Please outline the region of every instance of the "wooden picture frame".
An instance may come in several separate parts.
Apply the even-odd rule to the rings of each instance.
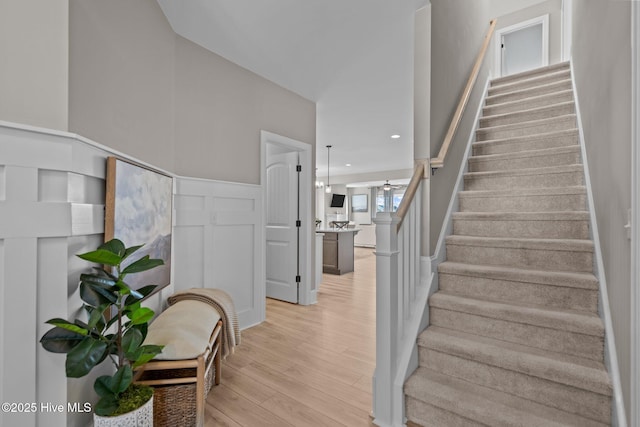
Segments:
[[[163,173],[129,161],[114,157],[107,157],[105,217],[105,242],[118,237],[127,247],[145,244],[131,257],[133,261],[145,255],[164,260],[164,265],[150,270],[130,275],[125,280],[134,290],[147,285],[157,285],[154,293],[171,283],[172,200],[173,196],[173,178]],[[126,260],[121,267],[128,265]]]

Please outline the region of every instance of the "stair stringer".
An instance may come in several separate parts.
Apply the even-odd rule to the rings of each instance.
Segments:
[[[608,295],[607,285],[596,217],[594,200],[590,176],[581,116],[579,99],[576,87],[574,63],[570,60],[572,88],[574,96],[576,116],[583,167],[590,221],[590,237],[594,245],[594,273],[599,283],[598,311],[605,328],[605,343],[604,362],[610,376],[613,388],[613,399],[614,403],[611,413],[611,426],[627,427],[627,422],[621,383],[619,367]]]

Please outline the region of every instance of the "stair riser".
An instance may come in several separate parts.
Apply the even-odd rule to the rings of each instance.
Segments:
[[[517,304],[534,304],[552,308],[587,311],[597,313],[598,305],[598,294],[596,290],[585,289],[502,280],[483,277],[475,277],[443,273],[439,273],[439,290],[473,298],[480,298],[513,302]]]
[[[573,129],[576,125],[574,116],[569,116],[542,123],[531,124],[529,123],[514,125],[508,125],[504,128],[499,127],[495,128],[478,129],[476,132],[476,141],[487,141],[491,140],[530,136],[538,134]]]
[[[538,109],[531,111],[521,111],[498,116],[489,116],[480,119],[480,128],[520,123],[535,120],[547,119],[563,115],[571,114],[575,114],[575,105],[571,103],[569,104],[562,104],[557,106],[547,107],[543,109]]]
[[[543,221],[541,220],[479,220],[453,219],[454,235],[460,235],[490,237],[538,238],[586,239],[589,239],[589,224],[587,220],[572,220],[568,221],[554,220]]]
[[[430,325],[438,326],[459,331],[523,345],[527,345],[542,349],[591,359],[599,361],[603,361],[603,337],[582,334],[498,319],[447,310],[436,307],[430,307]]]
[[[472,197],[466,197],[460,196],[459,201],[460,211],[491,212],[542,212],[561,211],[584,210],[586,205],[586,195],[582,194],[574,194],[566,195],[561,195],[510,196]]]
[[[573,146],[578,144],[578,136],[577,132],[573,132],[546,137],[534,137],[496,142],[492,142],[481,144],[473,144],[473,156],[481,155],[502,154],[541,149],[554,148],[560,147]]]
[[[447,257],[449,261],[481,265],[494,265],[555,271],[588,272],[593,271],[593,254],[589,252],[532,249],[528,248],[508,248],[458,245],[447,243]]]
[[[605,423],[610,421],[611,399],[607,396],[517,372],[508,370],[420,347],[419,352],[421,366],[479,385],[511,394],[545,405]]]
[[[471,158],[469,161],[469,172],[477,172],[520,169],[559,166],[580,164],[581,160],[581,155],[577,149],[572,152],[555,153],[546,155],[539,155],[526,157],[503,159],[483,160]]]
[[[492,84],[488,91],[488,95],[491,96],[532,88],[536,88],[542,86],[559,82],[564,81],[571,78],[569,70],[565,70],[541,76],[527,78],[519,81],[509,82],[501,82],[498,84]]]
[[[411,420],[424,427],[440,427],[444,426],[453,427],[485,427],[485,425],[468,419],[451,412],[407,396],[406,403],[406,416],[408,420]]]
[[[505,114],[515,112],[548,106],[564,102],[569,102],[573,101],[573,95],[571,91],[564,91],[562,92],[530,98],[519,102],[499,104],[488,106],[483,108],[483,117]]]
[[[464,189],[468,191],[483,190],[501,190],[521,188],[543,188],[556,187],[579,186],[583,185],[583,173],[576,171],[566,172],[549,174],[531,175],[512,175],[490,176],[465,176],[464,181]]]
[[[570,80],[560,82],[517,92],[513,92],[489,97],[486,100],[486,106],[500,104],[513,101],[521,100],[561,91],[572,90],[572,85]]]

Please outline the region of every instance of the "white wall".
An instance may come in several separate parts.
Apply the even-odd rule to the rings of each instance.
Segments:
[[[174,231],[175,253],[175,271],[174,282],[176,291],[192,288],[217,288],[227,291],[233,298],[241,329],[264,321],[265,316],[264,269],[262,264],[263,248],[262,191],[261,186],[179,177],[176,182],[175,210],[176,218]]]
[[[75,135],[0,122],[0,281],[0,402],[50,402],[64,405],[68,402],[96,402],[92,386],[94,376],[67,380],[64,368],[65,356],[44,351],[37,340],[50,328],[43,322],[52,317],[71,318],[77,316],[82,306],[78,291],[79,275],[90,266],[74,254],[90,251],[103,242],[106,156],[122,154]],[[259,186],[183,178],[176,179],[172,283],[144,303],[158,312],[162,310],[164,300],[176,290],[192,287],[215,286],[227,290],[234,298],[241,326],[246,327],[264,318],[264,296],[260,294],[262,280],[261,199]],[[0,426],[86,426],[91,414],[47,414],[40,411],[36,414],[0,414]]]
[[[69,13],[68,0],[1,0],[0,8],[0,119],[63,130],[67,130],[68,122],[68,80],[69,46],[68,27]]]

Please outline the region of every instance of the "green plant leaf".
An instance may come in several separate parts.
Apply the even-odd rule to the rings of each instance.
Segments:
[[[97,285],[86,283],[88,282],[81,282],[80,287],[80,296],[83,301],[89,305],[95,307],[102,305],[113,304],[117,301],[117,297],[113,291],[109,290]]]
[[[101,267],[93,267],[93,271],[94,269],[95,271],[94,275],[105,278],[109,278],[113,280],[115,282],[118,278],[112,274]]]
[[[148,332],[148,323],[141,323],[143,324],[133,325],[132,324],[132,328],[134,328],[140,331],[142,335],[143,339],[143,342],[146,337]]]
[[[111,389],[111,385],[112,377],[108,375],[104,375],[97,378],[94,383],[94,389],[98,395],[98,396],[103,397],[112,396],[117,397]]]
[[[122,259],[121,257],[107,250],[101,249],[83,254],[76,255],[80,258],[92,262],[112,266],[117,266],[121,263]]]
[[[122,347],[126,357],[131,360],[135,360],[135,356],[131,357],[129,355],[134,355],[136,351],[141,345],[143,341],[142,333],[139,330],[131,328],[124,335],[122,341]]]
[[[131,295],[126,299],[125,304],[126,305],[128,306],[133,304],[136,300],[140,300],[149,295],[158,287],[155,285],[147,285],[136,290],[138,294],[142,295],[138,297]]]
[[[55,318],[47,321],[47,323],[60,328],[65,329],[69,331],[77,333],[77,334],[86,336],[89,332],[88,328],[83,327],[83,326],[71,323],[64,319],[59,318]]]
[[[101,398],[96,404],[93,409],[97,415],[104,416],[109,416],[115,412],[118,407],[118,402],[117,398],[112,395],[108,395]]]
[[[144,246],[145,245],[139,245],[137,246],[133,246],[126,249],[123,256],[123,260],[127,258],[136,251]]]
[[[83,335],[58,327],[54,327],[54,328],[45,333],[40,340],[40,342],[45,350],[55,353],[68,353],[85,338]]]
[[[153,359],[157,355],[161,353],[164,346],[152,345],[144,345],[138,348],[139,353],[134,361],[133,367],[135,368],[143,365]]]
[[[126,365],[119,368],[118,370],[113,376],[111,380],[111,390],[117,394],[121,393],[127,389],[132,382],[133,376],[133,371],[129,365]]]
[[[95,307],[86,306],[89,313],[89,319],[88,324],[89,328],[93,330],[94,328],[101,332],[104,330],[105,324],[104,312],[108,306],[108,304],[104,304],[99,306],[94,308]]]
[[[129,274],[136,273],[149,270],[156,267],[164,264],[164,261],[160,259],[150,259],[149,254],[127,266],[122,272],[122,274]]]
[[[141,307],[133,312],[129,316],[133,325],[137,325],[148,322],[152,319],[154,315],[154,311],[149,308],[145,307]]]
[[[123,257],[125,253],[125,246],[123,242],[118,239],[113,239],[104,243],[97,248],[100,250],[105,250],[117,255],[120,257]]]
[[[116,281],[110,277],[106,277],[102,275],[96,274],[85,273],[80,275],[80,281],[85,283],[97,285],[107,289],[113,287]]]
[[[107,349],[107,345],[105,342],[94,339],[90,337],[87,337],[67,353],[66,364],[65,363],[67,377],[74,378],[79,378],[89,373],[100,361],[104,359],[104,354]]]

